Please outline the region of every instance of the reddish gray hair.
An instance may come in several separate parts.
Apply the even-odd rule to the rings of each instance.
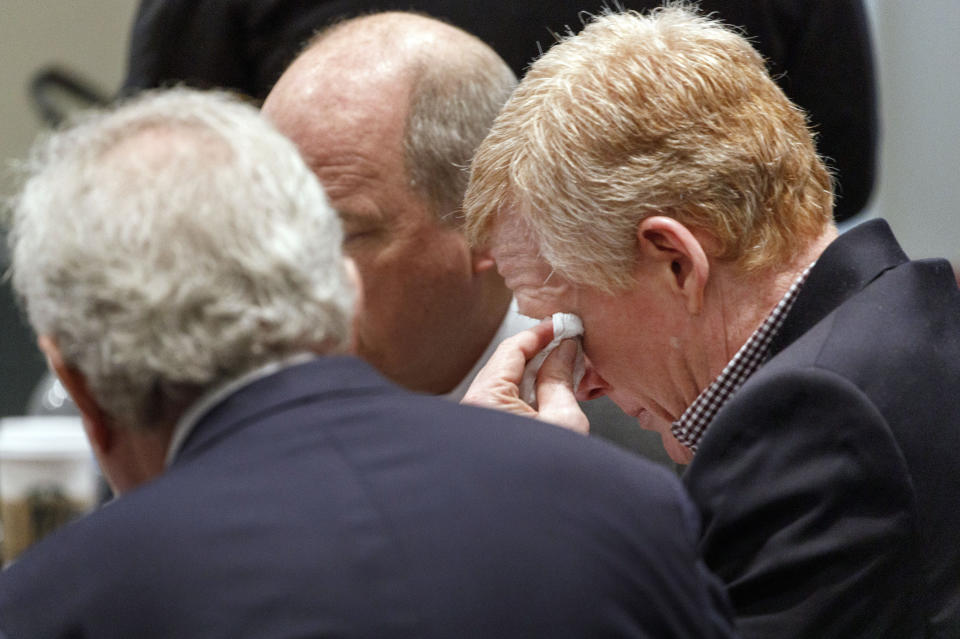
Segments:
[[[517,215],[535,236],[543,256],[556,272],[571,281],[613,291],[629,286],[636,254],[636,233],[639,222],[650,215],[668,215],[719,240],[715,258],[734,262],[749,272],[788,259],[797,243],[818,236],[833,221],[831,178],[818,156],[803,113],[788,100],[766,71],[763,59],[739,33],[678,4],[644,15],[635,12],[607,13],[594,18],[580,34],[565,37],[532,65],[475,155],[464,206],[467,236],[476,244],[486,243],[499,215]]]

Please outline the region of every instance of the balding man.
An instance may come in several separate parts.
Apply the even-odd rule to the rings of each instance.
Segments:
[[[471,250],[460,230],[460,206],[468,175],[464,168],[515,84],[514,75],[496,53],[473,36],[441,22],[413,14],[385,13],[345,22],[319,35],[284,73],[265,101],[262,112],[293,141],[325,188],[345,227],[345,249],[357,264],[365,283],[366,310],[357,322],[358,353],[397,383],[416,391],[460,397],[487,348],[530,324],[508,312],[512,298],[486,252]]]

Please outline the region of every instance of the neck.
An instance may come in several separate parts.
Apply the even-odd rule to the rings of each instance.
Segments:
[[[109,443],[98,450],[98,459],[105,475],[114,493],[119,495],[147,482],[163,473],[166,452],[173,430],[173,426],[155,427],[148,429],[121,427],[111,428]]]
[[[718,343],[723,344],[723,351],[716,354],[710,379],[714,378],[773,310],[797,279],[821,254],[837,236],[836,228],[832,225],[818,237],[810,242],[787,263],[778,263],[773,267],[754,273],[744,274],[731,265],[713,265],[711,279],[716,275],[713,297],[722,320],[717,325],[723,327],[723,333]]]

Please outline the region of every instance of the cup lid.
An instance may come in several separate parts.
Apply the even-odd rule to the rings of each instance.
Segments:
[[[0,459],[43,459],[86,456],[90,455],[91,449],[79,417],[71,416],[32,416],[28,417],[11,417],[0,419]]]

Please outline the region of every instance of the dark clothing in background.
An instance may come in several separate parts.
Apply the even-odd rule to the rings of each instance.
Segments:
[[[31,391],[46,369],[45,360],[36,346],[36,338],[32,330],[27,324],[16,302],[16,296],[8,279],[0,276],[0,416],[19,415],[24,413]],[[0,274],[4,274],[9,266],[6,253],[7,235],[0,231]]]
[[[253,382],[203,416],[166,473],[32,547],[0,577],[0,636],[129,638],[214,637],[468,638],[732,637],[729,606],[720,584],[695,556],[699,520],[678,479],[666,470],[601,442],[539,422],[402,391],[354,358],[320,358]]]
[[[581,12],[600,12],[607,0],[556,0],[544,2],[431,0],[143,0],[132,33],[127,77],[123,89],[127,92],[179,82],[195,86],[232,88],[261,101],[312,33],[338,19],[381,10],[415,10],[445,20],[472,33],[490,44],[520,76],[531,60],[553,43],[553,34],[581,28]],[[877,110],[872,45],[862,0],[702,0],[699,4],[705,13],[715,12],[723,21],[743,28],[769,62],[769,69],[790,98],[807,111],[818,138],[818,148],[839,180],[835,218],[840,222],[858,213],[868,201],[875,181],[877,145]],[[644,10],[661,5],[659,0],[621,0],[626,9]]]
[[[864,637],[900,639],[960,637],[960,507],[960,393],[960,295],[950,265],[944,260],[909,261],[883,220],[873,220],[847,232],[829,246],[816,263],[772,345],[773,356],[730,399],[707,430],[684,480],[703,516],[704,534],[701,544],[707,564],[726,582],[743,636],[775,639]]]

